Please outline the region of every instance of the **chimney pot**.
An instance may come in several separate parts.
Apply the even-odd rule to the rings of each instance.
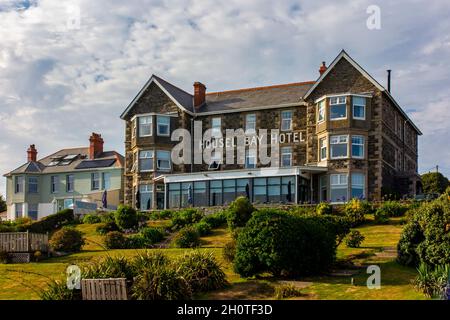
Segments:
[[[37,151],[34,144],[32,144],[27,150],[27,161],[30,162],[36,162],[37,160]]]
[[[203,84],[199,82],[195,82],[194,85],[194,107],[197,109],[201,107],[205,102],[206,96],[206,86]]]
[[[326,63],[327,62],[323,61],[321,67],[320,65],[319,72],[321,76],[327,69]]]
[[[96,158],[103,153],[103,147],[104,141],[101,136],[101,134],[93,133],[92,134],[89,139],[90,143],[89,152],[89,159],[94,159]]]

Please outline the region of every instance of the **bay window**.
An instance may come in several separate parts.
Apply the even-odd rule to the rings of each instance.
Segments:
[[[346,135],[340,135],[338,136],[331,136],[330,139],[330,153],[331,159],[347,158],[348,154],[348,136]]]
[[[25,181],[23,176],[16,176],[15,179],[15,193],[23,193],[24,189],[24,181]]]
[[[352,157],[357,158],[364,158],[364,142],[365,140],[363,136],[352,136]]]
[[[97,172],[91,174],[91,190],[99,190],[100,188],[100,174]]]
[[[139,171],[144,172],[153,170],[153,165],[154,151],[152,150],[145,150],[139,152]]]
[[[170,170],[171,168],[171,163],[170,158],[171,154],[170,151],[157,150],[157,168],[163,170]]]
[[[346,98],[347,97],[344,96],[340,97],[331,97],[330,100],[330,119],[333,120],[345,119],[347,117],[346,104]]]
[[[331,174],[330,177],[330,196],[331,202],[344,202],[348,200],[348,175],[346,174]]]
[[[51,193],[58,193],[59,187],[59,180],[58,176],[51,176]]]
[[[364,199],[365,197],[365,175],[360,173],[352,173],[351,178],[351,194],[352,198]]]
[[[318,103],[318,122],[323,122],[325,119],[325,100],[323,100]]]
[[[326,138],[322,138],[319,140],[320,154],[320,160],[326,160],[327,158],[327,140]]]
[[[74,190],[74,175],[67,175],[66,178],[66,192],[73,192]]]
[[[164,116],[157,116],[157,135],[160,136],[170,136],[170,117]]]
[[[143,116],[138,118],[139,124],[139,137],[144,137],[153,135],[152,134],[152,117],[150,116]]]
[[[354,96],[352,97],[353,103],[353,118],[356,119],[361,120],[365,120],[365,116],[366,112],[365,113],[366,105],[366,99],[363,97],[358,97]]]
[[[153,185],[148,184],[144,184],[139,186],[140,196],[140,209],[143,210],[150,210],[152,207],[152,199]]]
[[[28,180],[28,193],[38,193],[38,178],[36,177],[29,177]]]

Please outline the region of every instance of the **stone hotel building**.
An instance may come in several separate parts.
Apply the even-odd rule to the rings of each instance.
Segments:
[[[420,187],[420,178],[417,172],[419,130],[390,93],[388,80],[388,90],[381,85],[343,50],[328,67],[323,62],[317,80],[302,82],[210,93],[202,83],[195,81],[192,95],[157,76],[153,75],[120,117],[126,122],[125,149],[124,201],[142,210],[196,206],[224,206],[242,194],[256,203],[304,203],[326,201],[334,203],[345,202],[354,197],[375,200],[389,194],[402,196],[415,195]],[[202,121],[203,130],[211,128],[222,131],[241,128],[247,132],[256,132],[260,129],[278,129],[282,133],[301,134],[301,139],[282,142],[279,149],[279,168],[261,164],[259,157],[251,150],[246,150],[244,164],[226,164],[223,158],[215,158],[210,164],[172,164],[171,149],[180,142],[171,140],[171,133],[179,127],[192,132],[194,121]]]

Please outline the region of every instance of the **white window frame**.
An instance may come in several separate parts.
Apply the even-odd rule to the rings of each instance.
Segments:
[[[254,113],[250,114],[246,114],[245,117],[245,131],[247,134],[251,134],[256,133],[256,114]],[[248,120],[250,119],[248,118],[254,118],[252,119]],[[250,125],[251,123],[251,127]]]
[[[361,188],[363,192],[363,198],[367,197],[366,196],[365,187],[365,174],[363,173],[355,172],[351,174],[351,178],[350,193],[352,199],[353,197],[352,193],[353,191],[353,187],[355,186]],[[353,180],[355,176],[362,176],[362,184],[355,184]]]
[[[348,175],[347,173],[338,173],[336,174],[330,174],[330,198],[331,200],[333,188],[334,189],[344,189],[346,190],[346,194],[345,201],[349,201],[349,197],[348,182],[349,182]],[[337,177],[338,182],[334,184],[333,177]]]
[[[73,193],[75,189],[75,176],[72,174],[68,174],[70,175],[66,175],[66,192],[69,193]],[[70,177],[72,177],[72,181],[70,184]],[[69,184],[71,187],[71,189],[69,189]]]
[[[280,119],[281,117],[280,131],[292,131],[293,125],[293,111],[291,110],[284,110],[286,111],[281,111],[281,112]],[[289,124],[289,128],[284,128],[284,123],[285,123],[288,122]],[[290,114],[290,118],[284,118],[284,114],[285,116],[286,114]]]
[[[334,96],[329,98],[330,117],[331,122],[332,121],[341,120],[347,119],[347,97],[345,96]],[[331,109],[332,107],[337,105],[341,105],[344,104],[345,106],[345,117],[333,118],[332,119],[332,114]],[[333,102],[334,99],[336,99],[336,102]],[[342,99],[345,101],[340,101]]]
[[[92,172],[91,175],[91,191],[101,190],[99,189],[101,188],[100,181],[100,173],[98,172]]]
[[[327,160],[328,158],[328,153],[327,155],[328,150],[327,145],[327,137],[323,137],[319,139],[319,157],[320,161]],[[323,149],[325,151],[325,155],[323,157],[322,154]]]
[[[153,184],[140,184],[139,187],[139,191],[141,195],[141,202],[142,200],[142,195],[145,194],[150,194],[150,208],[148,209],[143,209],[142,203],[140,203],[141,210],[144,211],[149,211],[153,209]]]
[[[325,99],[318,102],[317,111],[318,113],[317,118],[317,122],[319,123],[323,123],[326,119],[326,99]],[[323,117],[322,120],[320,116],[321,114],[321,109],[323,112]]]
[[[19,194],[24,193],[25,185],[25,177],[23,176],[16,176],[14,180],[14,188],[15,194]],[[22,181],[19,181],[20,180]]]
[[[102,175],[102,190],[110,190],[111,188],[111,178],[112,176],[110,172],[103,172]],[[109,188],[106,188],[106,184],[107,180],[109,184]],[[108,177],[107,179],[105,178]]]
[[[255,149],[246,149],[245,152],[245,168],[250,169],[256,168],[257,164],[257,150]],[[250,165],[250,162],[246,160],[253,159],[253,165]]]
[[[156,159],[157,169],[159,170],[170,171],[172,166],[171,159],[171,152],[166,150],[157,150],[156,153]],[[160,167],[159,162],[159,160],[158,153],[162,153],[160,152],[164,153],[168,153],[169,155],[169,167]]]
[[[28,193],[31,194],[35,194],[39,193],[39,181],[38,177],[34,176],[29,176],[28,179]],[[30,187],[31,185],[35,185],[36,186],[36,190],[32,192],[31,193]],[[31,183],[30,181],[31,179],[35,179],[35,182]]]
[[[168,116],[161,115],[157,115],[157,136],[166,136],[166,137],[170,136],[170,117]],[[162,126],[167,126],[167,133],[161,133],[160,131],[160,127]],[[163,119],[167,119],[168,121],[168,123],[160,123],[160,119],[161,121]]]
[[[52,194],[57,194],[59,191],[59,176],[55,175],[52,175],[50,178],[50,189]]]
[[[360,120],[366,120],[366,98],[362,97],[354,96],[352,98],[352,113],[353,119]],[[363,117],[356,117],[355,114],[355,106],[358,107],[363,107],[363,111],[364,115]],[[364,104],[355,103],[356,98],[357,99],[362,99],[364,100]]]
[[[334,136],[330,136],[330,152],[329,150],[330,155],[330,159],[345,159],[349,157],[349,135],[332,135]],[[345,142],[341,142],[341,139],[344,138],[345,136],[346,143],[345,141],[346,147],[346,155],[344,156],[333,156],[333,145],[345,144],[343,143]],[[338,143],[333,143],[333,139],[338,137],[339,141]]]
[[[154,150],[140,150],[138,153],[138,164],[139,172],[150,172],[154,171],[154,158],[155,154]],[[152,168],[147,170],[143,170],[141,167],[141,159],[151,159],[152,167]],[[143,156],[144,155],[146,156]]]
[[[222,131],[222,118],[220,117],[213,117],[211,120],[211,125],[212,133],[214,134],[223,132]],[[217,123],[214,122],[218,122],[218,126]]]
[[[139,123],[138,125],[139,127],[139,137],[147,137],[152,136],[153,128],[153,117],[151,116],[140,116],[137,118]],[[143,133],[142,127],[145,126],[149,126],[149,134],[143,134],[142,131]],[[143,121],[147,119],[149,121],[145,121],[145,122]]]
[[[292,152],[292,147],[282,147],[280,151],[281,156],[280,159],[280,166],[283,167],[292,167],[292,156],[293,150]],[[287,155],[289,156],[289,165],[284,165],[283,157]]]
[[[364,159],[365,157],[365,137],[360,135],[352,135],[351,138],[351,154],[352,158],[359,159]],[[362,155],[360,156],[355,156],[353,153],[353,145],[362,146]],[[360,138],[362,139],[362,143],[355,143],[353,142],[353,138]]]

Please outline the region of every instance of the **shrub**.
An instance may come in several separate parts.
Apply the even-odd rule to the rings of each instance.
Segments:
[[[22,230],[23,231],[27,230],[31,232],[38,233],[42,233],[51,232],[64,226],[74,223],[74,215],[72,209],[65,209],[60,211],[55,214],[47,216],[40,220],[25,226]]]
[[[225,274],[211,252],[203,252],[195,251],[186,254],[181,258],[176,261],[176,265],[178,268],[178,272],[189,284],[193,293],[204,292],[223,288],[227,285],[226,276]]]
[[[0,250],[0,264],[6,264],[10,262],[10,258],[8,253],[5,251]]]
[[[213,214],[207,215],[206,216],[202,218],[201,222],[205,222],[209,224],[213,229],[216,228],[217,228],[227,223],[227,216],[228,212],[225,210],[221,211],[220,211]]]
[[[73,228],[69,227],[65,227],[60,230],[56,231],[52,236],[49,242],[52,249],[56,251],[67,252],[79,252],[85,243],[83,236],[81,232]]]
[[[422,175],[421,177],[424,193],[430,194],[431,193],[435,193],[440,194],[444,192],[449,185],[449,180],[439,172],[433,172],[431,173],[427,173]]]
[[[189,208],[176,212],[172,213],[172,228],[175,229],[180,229],[186,226],[189,226],[194,224],[200,221],[204,216],[203,212],[200,211],[196,209],[190,208]]]
[[[8,221],[4,222],[0,222],[0,233],[15,232],[17,232],[18,231],[17,226],[14,225]]]
[[[372,213],[372,208],[370,203],[366,201],[362,201],[354,198],[347,203],[344,208],[344,212],[345,216],[349,219],[352,224],[352,226],[357,226],[361,224],[365,221],[365,214],[369,214]]]
[[[404,205],[397,201],[386,201],[382,203],[382,205],[376,210],[383,212],[386,217],[399,217],[405,214],[408,208],[408,207]]]
[[[136,211],[136,210],[129,206],[123,205],[119,205],[119,206],[117,210],[114,215],[116,225],[123,230],[131,229],[135,229],[138,225],[138,217]]]
[[[107,212],[100,215],[99,214],[102,223],[115,223],[115,221],[114,212]]]
[[[233,239],[225,244],[222,250],[222,255],[225,261],[232,263],[234,260],[236,252],[236,240]]]
[[[140,253],[134,257],[131,263],[135,274],[139,274],[144,270],[149,269],[156,268],[168,265],[170,261],[165,254],[160,251],[148,251],[148,250],[144,253]]]
[[[162,230],[157,228],[145,227],[147,228],[143,228],[140,232],[140,235],[144,241],[145,245],[149,246],[162,241],[164,238],[164,234]]]
[[[295,297],[299,297],[301,296],[301,292],[295,285],[291,284],[284,284],[275,287],[275,298],[280,300],[283,299]]]
[[[93,214],[88,214],[84,216],[82,222],[85,224],[93,224],[100,223],[101,221],[101,217],[97,215]]]
[[[156,211],[151,213],[150,215],[150,219],[153,220],[159,220],[170,219],[172,216],[173,212],[170,210],[163,210],[161,211]]]
[[[322,225],[330,236],[335,238],[336,248],[340,245],[345,238],[350,232],[351,226],[352,224],[347,217],[343,217],[331,215],[324,215],[320,216],[314,217],[314,220],[322,224]]]
[[[189,248],[198,247],[200,244],[200,236],[195,228],[189,226],[180,230],[175,236],[173,242],[176,247],[183,248]]]
[[[132,298],[140,300],[186,300],[191,299],[192,295],[190,287],[187,281],[172,268],[161,266],[154,268],[147,268],[138,275],[135,280],[132,287]]]
[[[107,249],[124,249],[128,247],[128,241],[127,239],[122,232],[116,231],[112,231],[108,233],[107,233],[104,240],[104,243]]]
[[[432,268],[423,263],[417,268],[418,274],[414,282],[415,287],[422,292],[428,297],[444,298],[446,294],[446,287],[449,280],[450,269],[450,265],[442,265]]]
[[[252,214],[255,210],[255,209],[248,198],[242,196],[235,199],[230,205],[228,211],[227,220],[229,228],[232,230],[238,227],[243,227],[252,216]]]
[[[385,211],[383,209],[379,208],[375,211],[374,216],[374,220],[376,224],[387,224],[389,221],[389,217]]]
[[[439,199],[432,202],[424,204],[419,208],[415,210],[413,215],[403,231],[398,246],[398,261],[403,264],[408,265],[417,265],[420,263],[424,263],[430,266],[434,266],[446,264],[450,259],[450,201],[445,199]]]
[[[67,286],[66,281],[61,281],[53,280],[48,283],[47,288],[41,291],[39,295],[42,300],[81,300],[81,294],[80,290],[70,290]]]
[[[318,219],[310,217],[300,217],[289,215],[285,212],[271,209],[267,209],[256,212],[238,236],[236,254],[234,261],[234,270],[242,276],[246,277],[256,275],[263,272],[269,272],[276,276],[284,274],[289,275],[302,275],[319,273],[328,269],[335,259],[336,248],[335,235],[329,232]]]
[[[292,206],[289,211],[291,214],[299,216],[313,216],[317,214],[316,211],[316,207],[314,206]]]
[[[350,232],[350,233],[347,237],[345,242],[347,246],[347,247],[354,248],[359,248],[361,244],[364,240],[365,238],[359,231],[355,230],[354,230]]]
[[[82,271],[82,279],[97,279],[120,278],[125,278],[131,280],[137,275],[133,266],[125,257],[116,257],[106,256],[105,258],[98,260],[92,262],[87,265],[83,266]]]
[[[325,202],[322,202],[318,204],[316,208],[316,213],[319,215],[331,215],[332,213],[332,207],[329,203]]]
[[[200,222],[194,225],[195,230],[196,229],[200,236],[205,236],[211,234],[211,231],[212,229],[211,225],[204,221],[200,221]]]
[[[96,231],[97,232],[100,234],[104,235],[110,232],[115,231],[120,231],[120,229],[116,224],[114,221],[110,221],[97,226]]]

